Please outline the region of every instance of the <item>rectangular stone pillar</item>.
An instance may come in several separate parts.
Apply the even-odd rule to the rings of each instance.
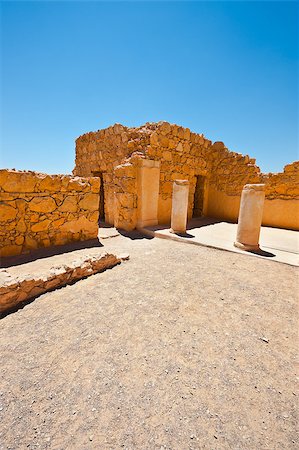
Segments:
[[[160,161],[157,161],[145,159],[141,159],[138,163],[137,176],[137,227],[142,228],[148,226],[153,226],[158,224],[158,203],[159,193],[160,171]]]
[[[171,227],[170,231],[174,233],[186,233],[187,218],[188,206],[189,184],[189,180],[175,180],[173,184],[172,207],[171,223]]]
[[[259,250],[259,238],[262,220],[264,201],[265,197],[264,184],[248,184],[244,186],[242,193],[239,213],[237,234],[235,246],[244,250]]]

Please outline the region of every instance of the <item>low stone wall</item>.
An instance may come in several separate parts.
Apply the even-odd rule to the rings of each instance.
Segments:
[[[239,162],[236,167],[232,162],[226,166],[222,163],[219,170],[213,173],[209,186],[207,215],[213,217],[231,221],[237,223],[238,217],[241,194],[243,186],[248,183],[265,183],[265,200],[262,224],[266,226],[283,228],[297,230],[299,229],[299,161],[285,166],[283,173],[269,174],[262,174],[257,170],[250,176],[245,169],[240,166],[240,162],[242,162],[242,155],[238,155],[236,158]],[[227,161],[232,158],[229,155]]]
[[[130,255],[125,255],[119,256],[103,252],[94,255],[82,254],[74,252],[73,255],[57,255],[48,259],[23,265],[20,271],[17,267],[0,270],[0,314],[18,305],[44,293],[52,290],[75,282],[86,277],[113,267],[121,262],[122,259],[128,259]]]
[[[0,170],[0,244],[2,257],[21,254],[37,248],[65,244],[69,242],[89,239],[97,237],[99,202],[100,179],[94,177],[82,178],[65,175],[49,175],[32,172],[9,170]]]
[[[262,182],[266,183],[265,190],[266,199],[265,201],[263,219],[263,224],[269,226],[293,229],[298,231],[299,227],[299,161],[296,161],[291,164],[286,165],[283,172],[274,174],[270,173],[262,176]]]

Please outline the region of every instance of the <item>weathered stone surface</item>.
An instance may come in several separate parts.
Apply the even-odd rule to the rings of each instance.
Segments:
[[[28,235],[26,235],[25,239],[25,243],[26,249],[31,250],[38,248],[38,244],[37,241],[30,236]]]
[[[2,222],[6,222],[4,221],[15,219],[17,214],[17,210],[11,206],[10,206],[6,204],[0,204],[0,221]]]
[[[6,255],[9,250],[25,252],[40,246],[59,245],[75,240],[82,240],[95,236],[99,212],[100,186],[100,176],[101,171],[104,184],[103,189],[105,197],[105,220],[109,223],[129,230],[135,228],[138,208],[138,170],[144,161],[160,162],[159,196],[158,203],[158,219],[160,223],[169,223],[171,218],[172,196],[172,182],[176,179],[185,179],[189,180],[188,218],[192,217],[198,176],[205,177],[204,190],[203,214],[230,220],[237,220],[241,191],[245,184],[264,183],[266,197],[264,223],[270,226],[280,226],[298,229],[299,175],[299,161],[288,165],[281,174],[262,174],[252,158],[228,150],[222,141],[213,143],[201,134],[191,133],[189,129],[164,122],[146,124],[137,128],[129,128],[119,125],[80,136],[76,142],[76,165],[73,176],[63,175],[51,175],[11,170],[0,170],[0,216],[1,226],[0,243]]]
[[[57,206],[53,198],[49,197],[35,197],[30,201],[29,206],[30,210],[37,212],[41,212],[46,213],[53,212],[57,207]]]
[[[41,222],[39,222],[31,226],[31,230],[34,232],[44,231],[48,229],[51,222],[51,220],[50,219],[46,219]]]
[[[170,222],[169,201],[171,205],[172,189],[166,184],[178,177],[189,180],[190,190],[188,208],[188,217],[192,216],[196,182],[196,176],[201,175],[207,177],[205,196],[207,200],[205,204],[205,214],[213,213],[216,217],[227,218],[231,220],[237,220],[238,212],[235,199],[240,199],[241,192],[244,185],[250,183],[266,183],[266,200],[279,199],[297,201],[298,174],[299,170],[298,165],[288,165],[282,175],[275,178],[261,174],[260,170],[255,164],[255,160],[248,156],[229,151],[223,142],[217,142],[213,144],[201,134],[191,133],[189,129],[170,124],[166,122],[149,123],[137,128],[122,128],[121,135],[118,129],[113,126],[99,132],[85,134],[79,137],[76,142],[76,166],[73,173],[82,176],[90,176],[95,171],[104,172],[104,190],[110,197],[106,199],[105,213],[111,224],[115,223],[115,203],[111,198],[116,193],[136,195],[137,191],[137,182],[136,168],[138,164],[135,158],[147,158],[161,161],[159,205],[158,215],[161,223]],[[122,214],[126,217],[126,223],[132,225],[135,208],[129,208],[122,196],[121,203],[118,199],[117,207],[126,211],[117,211],[118,221]],[[273,212],[277,209],[272,202]],[[293,210],[293,217],[296,213],[294,205]],[[294,223],[290,220],[290,227]],[[131,220],[127,217],[131,214]]]
[[[3,257],[30,251],[40,247],[46,247],[52,245],[60,245],[71,241],[88,239],[97,235],[97,228],[100,180],[96,178],[82,178],[63,175],[48,175],[31,172],[21,172],[13,170],[0,170],[0,218],[3,230],[0,234],[1,253]],[[10,192],[3,191],[4,185]],[[68,224],[61,230],[62,225]]]
[[[38,184],[39,189],[41,192],[50,191],[56,192],[60,192],[61,188],[61,177],[57,176],[49,176],[51,175],[44,177]]]
[[[98,228],[97,223],[89,221],[85,216],[79,216],[81,217],[75,220],[66,222],[60,227],[61,231],[68,232],[76,233],[82,231],[88,231],[95,237],[97,236],[97,232]]]
[[[19,192],[23,193],[28,192],[34,192],[36,183],[36,180],[34,172],[25,172],[9,171],[6,177],[2,170],[3,183],[1,186],[5,192]]]
[[[69,196],[67,197],[66,197],[61,205],[58,209],[59,211],[68,212],[76,212],[78,208],[78,201],[76,197],[77,196]]]
[[[16,237],[15,242],[18,246],[23,244],[24,240],[24,236],[20,235]]]
[[[2,257],[19,255],[21,253],[22,249],[22,247],[18,245],[15,244],[11,245],[3,246],[0,250],[0,256]]]
[[[93,222],[98,222],[99,214],[99,212],[97,211],[92,212],[90,215],[89,213],[88,219]]]
[[[56,265],[50,265],[45,261],[40,262],[38,269],[32,270],[29,274],[24,272],[15,274],[13,270],[5,269],[0,269],[0,313],[8,310],[16,306],[21,302],[28,300],[49,290],[72,283],[82,278],[102,271],[118,264],[124,259],[129,259],[128,255],[122,255],[119,257],[113,254],[103,252],[97,255],[90,255],[74,256],[72,261],[68,256],[57,256],[53,258],[49,258],[50,262],[56,260],[61,261],[63,257],[68,259],[66,265],[60,262]],[[20,247],[15,249],[15,255],[16,255]],[[31,263],[31,267],[35,267],[34,263]]]
[[[55,220],[52,222],[52,226],[56,229],[61,227],[61,225],[65,222],[65,218],[62,217],[62,218]]]
[[[92,211],[98,210],[99,206],[99,197],[97,194],[91,193],[87,193],[84,197],[79,203],[79,207],[82,209]]]

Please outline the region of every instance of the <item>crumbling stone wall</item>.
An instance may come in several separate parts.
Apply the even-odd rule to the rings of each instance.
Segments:
[[[236,221],[238,217],[241,191],[246,183],[266,183],[266,197],[263,220],[264,225],[298,229],[299,201],[299,161],[286,166],[282,174],[262,174],[252,158],[229,151],[221,141],[213,143],[201,134],[192,133],[189,129],[164,122],[146,124],[137,128],[130,128],[117,124],[106,129],[81,135],[76,141],[76,165],[74,171],[74,177],[65,175],[51,175],[5,170],[0,170],[0,234],[1,256],[16,255],[43,246],[59,245],[75,240],[83,240],[97,236],[100,195],[100,183],[103,178],[105,213],[105,221],[113,225],[128,230],[136,228],[138,212],[138,168],[142,159],[148,159],[160,162],[160,173],[158,211],[158,223],[169,223],[171,216],[173,180],[184,179],[189,181],[188,219],[192,217],[197,177],[204,177],[204,193],[203,214],[227,220]]]
[[[128,128],[119,124],[115,124],[109,128],[84,134],[76,139],[76,151],[75,168],[73,172],[75,176],[88,177],[93,176],[94,173],[103,172],[103,173],[112,174],[114,167],[122,163],[125,158],[129,156],[135,151],[142,147],[142,143],[146,137],[149,142],[149,133],[143,134],[140,129]],[[110,182],[109,178],[105,181]]]
[[[265,189],[265,193],[266,197],[263,216],[263,225],[276,226],[298,230],[299,228],[299,161],[296,161],[291,164],[286,165],[283,172],[274,174],[271,173],[262,175],[262,182],[266,184]]]
[[[108,223],[122,224],[129,229],[133,226],[136,207],[136,185],[131,178],[129,192],[125,190],[120,181],[128,168],[118,168],[124,164],[135,165],[136,154],[149,159],[160,161],[160,185],[158,217],[160,223],[169,223],[171,215],[173,180],[178,179],[188,179],[190,184],[188,210],[188,219],[192,217],[194,197],[197,176],[205,177],[205,186],[203,214],[227,220],[237,221],[241,192],[244,184],[266,182],[266,199],[264,223],[271,226],[283,226],[289,228],[296,228],[294,217],[298,214],[298,163],[288,165],[283,174],[262,174],[254,159],[231,151],[221,142],[212,143],[201,134],[192,133],[189,129],[163,122],[158,123],[149,123],[137,128],[130,128],[117,124],[106,129],[80,136],[76,142],[76,166],[73,173],[82,176],[89,176],[98,172],[104,172],[105,196],[105,209]],[[116,211],[118,217],[113,217]],[[279,216],[283,214],[283,221]]]
[[[115,227],[127,230],[132,230],[136,227],[137,217],[137,163],[136,158],[132,157],[131,159],[122,164],[117,166],[114,170],[115,193],[114,196],[114,223]]]
[[[170,220],[171,212],[172,185],[174,178],[189,178],[190,186],[188,215],[192,216],[193,201],[196,182],[196,175],[208,175],[210,167],[209,165],[208,150],[212,143],[201,134],[191,133],[189,129],[170,124],[165,122],[148,123],[138,128],[128,128],[118,124],[101,131],[80,136],[76,141],[76,165],[73,174],[81,176],[89,176],[96,173],[104,172],[105,194],[105,213],[108,223],[114,224],[114,209],[115,205],[112,201],[117,184],[118,175],[114,169],[124,163],[137,164],[134,159],[138,154],[150,159],[161,161],[159,206],[158,215],[160,223],[166,223]],[[132,202],[131,191],[126,199],[126,192],[122,191],[122,202],[125,209],[129,209]]]
[[[299,160],[285,166],[283,172],[279,173],[270,173],[262,175],[261,181],[266,184],[265,189],[265,194],[267,199],[272,200],[278,199],[285,200],[292,200],[296,199],[299,200]]]
[[[255,165],[255,160],[246,155],[244,155],[231,151],[225,146],[223,142],[215,142],[210,148],[211,171],[209,179],[207,215],[213,217],[219,218],[235,222],[238,218],[238,214],[239,210],[241,193],[244,185],[250,183],[261,183],[261,173],[259,167]]]
[[[255,159],[250,158],[248,155],[244,155],[231,151],[225,146],[223,142],[215,142],[210,148],[209,156],[211,161],[211,174],[209,180],[209,187],[215,190],[224,192],[228,195],[241,195],[242,190],[244,185],[248,183],[259,183],[261,178],[261,173],[259,168],[255,163]]]
[[[201,134],[191,133],[189,129],[170,124],[166,122],[157,124],[155,131],[151,133],[150,140],[150,144],[146,147],[144,153],[148,158],[161,161],[160,172],[160,188],[158,212],[158,219],[160,223],[166,223],[170,221],[171,214],[173,181],[176,179],[185,179],[189,180],[189,189],[188,218],[192,217],[194,195],[197,175],[208,176],[211,169],[211,162],[209,156],[209,149],[212,143]]]
[[[49,175],[32,172],[25,172],[10,170],[0,170],[0,236],[1,256],[17,255],[41,247],[65,244],[69,242],[93,238],[97,236],[98,226],[99,196],[100,184],[99,178],[82,178],[64,175]]]

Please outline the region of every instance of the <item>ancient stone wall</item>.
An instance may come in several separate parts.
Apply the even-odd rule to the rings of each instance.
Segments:
[[[11,170],[0,170],[0,236],[1,256],[17,255],[41,247],[65,244],[69,242],[93,238],[97,237],[98,225],[99,197],[100,182],[99,178],[82,178],[64,175],[49,175],[32,172],[23,172]]]
[[[261,181],[266,184],[265,189],[265,194],[268,200],[274,200],[278,199],[285,200],[290,200],[299,199],[299,160],[285,166],[282,173],[270,173],[262,175]]]
[[[136,158],[132,157],[130,163],[129,161],[117,166],[114,170],[114,181],[115,185],[114,204],[114,225],[115,227],[127,230],[131,230],[135,229],[137,221],[137,167]]]
[[[261,175],[259,167],[255,163],[255,159],[251,159],[248,155],[244,155],[231,151],[225,146],[223,142],[215,142],[210,148],[209,157],[211,161],[211,172],[209,180],[209,187],[217,191],[225,192],[228,195],[240,195],[245,184],[252,183],[259,183]]]
[[[255,165],[255,160],[250,158],[248,155],[244,155],[231,151],[225,146],[223,142],[216,142],[210,147],[211,171],[209,179],[207,215],[212,217],[219,218],[235,222],[238,218],[241,193],[244,185],[250,183],[261,183],[261,175],[259,167]]]
[[[138,172],[142,159],[148,159],[159,162],[160,178],[159,182],[158,219],[159,223],[170,223],[171,216],[173,181],[177,179],[189,180],[188,218],[192,218],[197,180],[202,179],[203,199],[202,214],[226,220],[237,221],[241,194],[243,186],[248,183],[266,183],[266,196],[263,220],[263,225],[298,229],[299,201],[299,162],[287,165],[282,173],[274,174],[262,174],[252,158],[228,150],[222,142],[213,143],[200,134],[192,133],[189,129],[163,122],[146,124],[137,128],[130,128],[117,124],[106,129],[81,135],[76,142],[76,165],[74,171],[75,177],[64,175],[50,175],[10,170],[0,170],[0,234],[1,256],[16,255],[40,247],[64,244],[71,241],[92,238],[97,236],[101,178],[103,182],[105,213],[105,222],[130,231],[136,227],[140,206]]]
[[[188,218],[192,218],[197,177],[201,176],[204,180],[204,195],[203,214],[227,220],[237,221],[241,194],[244,185],[250,183],[266,183],[266,199],[263,223],[272,226],[295,228],[295,219],[297,222],[298,206],[298,162],[287,166],[283,174],[262,174],[254,159],[228,150],[222,142],[213,143],[200,134],[192,133],[189,129],[163,122],[148,123],[138,128],[128,128],[118,124],[94,133],[87,133],[76,140],[76,166],[73,173],[82,177],[103,172],[105,199],[105,213],[107,222],[121,224],[131,229],[136,220],[136,200],[137,186],[131,174],[130,189],[126,193],[119,174],[130,169],[118,168],[124,163],[134,165],[134,155],[139,154],[148,159],[160,161],[160,185],[158,215],[159,223],[169,223],[171,215],[173,180],[178,179],[187,179],[190,184],[188,210]],[[117,210],[118,217],[113,217]]]
[[[271,173],[262,175],[262,182],[266,184],[265,189],[266,198],[264,207],[263,222],[264,225],[274,226],[293,229],[299,229],[299,160],[290,164],[286,165],[283,172],[274,174]]]
[[[154,132],[151,133],[150,140],[150,144],[145,149],[145,155],[151,159],[160,161],[160,188],[158,212],[158,217],[159,223],[166,223],[170,222],[171,214],[173,181],[176,179],[185,179],[189,181],[189,191],[188,214],[189,220],[192,216],[194,195],[196,184],[196,177],[199,175],[207,177],[211,169],[211,161],[209,155],[209,150],[212,143],[201,134],[191,133],[189,129],[170,124],[166,122],[158,123]]]
[[[212,143],[201,134],[191,133],[189,129],[170,124],[165,122],[148,123],[138,128],[128,128],[118,124],[103,130],[93,133],[88,133],[78,138],[76,142],[76,165],[73,174],[81,176],[88,176],[95,174],[104,173],[105,193],[105,213],[108,223],[114,224],[114,194],[118,176],[113,169],[126,161],[134,166],[135,162],[130,161],[138,154],[150,159],[161,161],[160,178],[160,189],[158,215],[159,223],[166,223],[170,220],[171,212],[172,184],[175,178],[189,179],[190,185],[188,216],[192,217],[193,201],[197,175],[208,175],[210,167],[208,150]],[[128,204],[127,210],[132,202],[132,197],[128,196],[126,201],[125,191],[122,200],[123,206],[127,200]]]

